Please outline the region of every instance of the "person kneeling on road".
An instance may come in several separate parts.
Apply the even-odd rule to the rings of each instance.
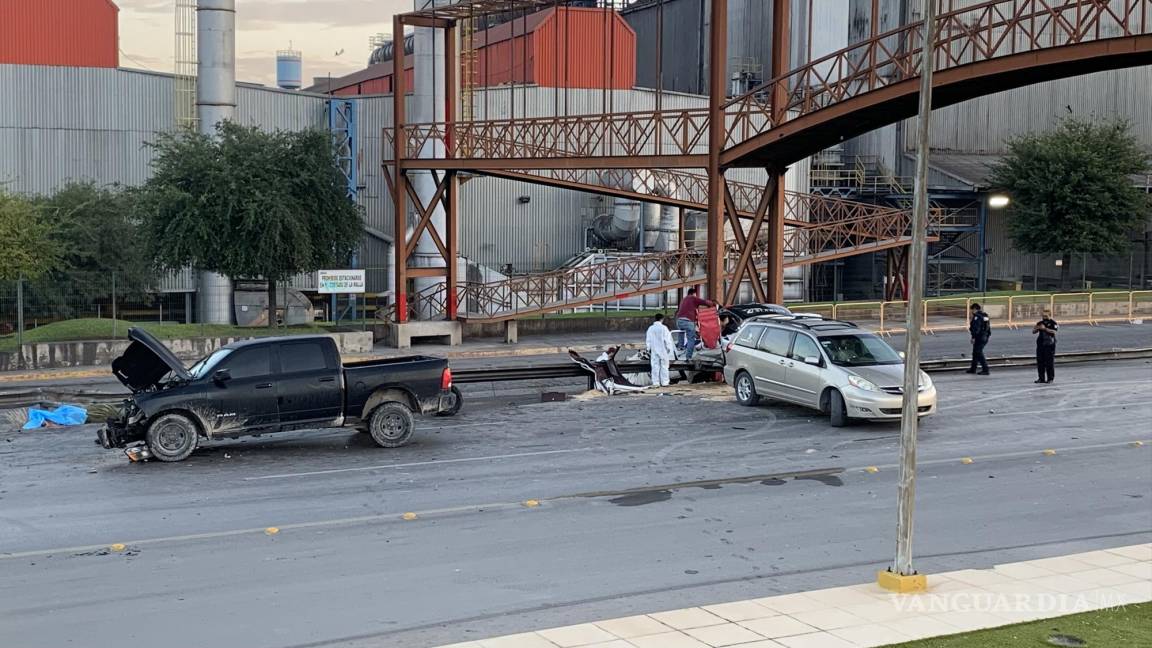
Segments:
[[[653,386],[665,387],[670,385],[669,368],[671,359],[675,354],[675,344],[668,328],[663,322],[663,314],[657,313],[654,317],[654,322],[646,331],[646,346],[649,353],[651,372],[651,382]]]

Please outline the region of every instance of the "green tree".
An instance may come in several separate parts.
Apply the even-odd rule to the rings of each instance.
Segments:
[[[1007,191],[1012,199],[1009,209],[1009,230],[1017,248],[1028,253],[1062,255],[1061,288],[1070,288],[1070,266],[1073,252],[1100,255],[1121,254],[1128,248],[1132,231],[1141,226],[1152,210],[1150,198],[1133,185],[1130,176],[1149,169],[1149,155],[1132,136],[1126,121],[1096,122],[1069,117],[1051,131],[1017,137],[1009,142],[1007,155],[993,166],[991,182],[994,187]]]
[[[0,191],[0,280],[13,281],[23,278],[35,279],[58,267],[60,257],[58,245],[53,239],[53,228],[51,222],[33,201]]]
[[[41,210],[55,224],[55,237],[61,250],[62,270],[68,277],[58,277],[64,284],[69,277],[89,297],[111,297],[114,282],[117,296],[146,297],[155,286],[155,276],[146,253],[143,230],[133,218],[129,193],[118,187],[100,187],[91,182],[68,183],[50,197],[40,199]]]
[[[156,266],[166,269],[193,268],[217,272],[234,279],[263,279],[269,282],[270,327],[275,325],[276,283],[297,274],[345,264],[363,235],[359,209],[346,197],[346,182],[338,167],[332,137],[324,131],[267,132],[226,122],[219,126],[215,138],[187,131],[161,136],[155,144],[154,176],[136,192],[136,206],[145,229],[150,255]]]

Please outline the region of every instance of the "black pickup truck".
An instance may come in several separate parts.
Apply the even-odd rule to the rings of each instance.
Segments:
[[[185,460],[195,449],[200,439],[234,438],[299,429],[319,429],[350,425],[370,434],[379,446],[393,448],[407,444],[414,431],[413,413],[450,415],[460,408],[459,392],[451,385],[451,372],[445,359],[417,356],[342,364],[334,340],[321,336],[299,336],[258,339],[228,344],[187,368],[168,348],[144,330],[135,327],[128,332],[132,343],[112,364],[113,374],[134,393],[98,433],[98,442],[105,448],[128,448],[143,443],[145,448],[131,448],[130,457],[144,455],[168,462]]]

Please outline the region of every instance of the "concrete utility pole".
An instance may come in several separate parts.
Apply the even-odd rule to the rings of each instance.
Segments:
[[[922,0],[923,14],[921,77],[917,131],[917,152],[915,174],[914,201],[908,267],[909,292],[907,299],[906,338],[901,429],[901,463],[899,479],[897,542],[896,558],[892,571],[897,576],[895,588],[885,583],[882,576],[881,585],[901,591],[914,591],[926,588],[926,579],[918,577],[912,565],[912,546],[918,416],[919,365],[923,316],[923,297],[926,267],[926,239],[928,203],[927,189],[933,65],[935,38],[935,0]]]

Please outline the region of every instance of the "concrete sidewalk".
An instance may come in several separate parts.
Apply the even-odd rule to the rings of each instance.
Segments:
[[[641,615],[454,644],[443,648],[860,648],[887,645],[1144,602],[1152,601],[1152,543],[1106,550],[930,575],[927,593],[896,595],[870,583]]]

